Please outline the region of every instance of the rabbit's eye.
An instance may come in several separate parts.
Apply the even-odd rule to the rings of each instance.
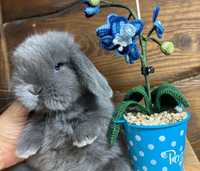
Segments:
[[[55,70],[58,71],[66,64],[64,63],[59,63],[55,65]]]

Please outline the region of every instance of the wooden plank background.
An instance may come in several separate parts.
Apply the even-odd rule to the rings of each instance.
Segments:
[[[117,58],[112,54],[100,49],[95,33],[95,28],[104,22],[106,14],[116,11],[116,9],[106,9],[101,13],[94,17],[89,19],[85,18],[82,11],[82,6],[78,0],[42,0],[38,1],[30,0],[1,0],[3,28],[1,37],[5,38],[6,45],[1,48],[0,53],[0,102],[2,109],[9,102],[9,94],[7,90],[7,80],[9,80],[10,71],[10,59],[5,56],[6,46],[10,56],[15,47],[28,36],[34,33],[50,30],[54,30],[67,31],[73,33],[76,39],[80,44],[83,51],[87,54],[97,67],[106,77],[117,95],[121,95],[129,88],[143,83],[143,78],[140,74],[140,62],[138,61],[133,65],[127,65],[122,58]],[[159,17],[164,24],[166,29],[165,38],[174,42],[176,49],[175,53],[171,56],[163,56],[156,44],[149,44],[149,63],[156,68],[156,73],[151,76],[152,85],[156,85],[164,81],[174,82],[185,94],[191,102],[191,106],[192,118],[190,122],[189,133],[189,138],[199,158],[200,158],[200,103],[200,16],[200,0],[147,0],[141,0],[142,15],[147,25],[145,32],[151,27],[151,18],[153,5],[157,3],[161,6],[161,13]],[[133,0],[120,0],[130,5],[135,5]],[[117,13],[122,14],[127,14],[126,11],[117,9]],[[52,15],[47,17],[40,17],[45,14]],[[59,14],[54,14],[59,11]]]

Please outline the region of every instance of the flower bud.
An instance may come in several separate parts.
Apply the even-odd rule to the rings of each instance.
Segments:
[[[169,55],[173,53],[174,51],[174,46],[173,42],[166,41],[168,42],[163,42],[160,47],[161,51],[166,55]]]
[[[100,4],[100,0],[90,0],[88,1],[90,5],[95,6],[99,5]]]
[[[91,17],[95,15],[100,12],[100,10],[99,6],[94,6],[96,7],[86,7],[84,10],[84,14],[85,12],[86,17]]]

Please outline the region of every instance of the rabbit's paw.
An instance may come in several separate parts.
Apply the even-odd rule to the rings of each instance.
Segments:
[[[73,145],[80,148],[84,147],[91,144],[97,139],[98,132],[97,130],[99,129],[91,129],[90,126],[86,125],[81,125],[83,126],[80,126],[74,130],[73,141]]]
[[[26,159],[33,155],[35,155],[39,150],[42,145],[43,137],[44,126],[43,122],[39,120],[35,120],[33,123],[33,121],[28,123],[25,127],[17,142],[16,151],[16,155],[21,158]]]

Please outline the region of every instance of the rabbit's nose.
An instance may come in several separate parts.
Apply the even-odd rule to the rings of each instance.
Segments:
[[[34,87],[33,89],[29,89],[29,92],[34,95],[38,95],[42,92],[42,88],[40,87]]]

